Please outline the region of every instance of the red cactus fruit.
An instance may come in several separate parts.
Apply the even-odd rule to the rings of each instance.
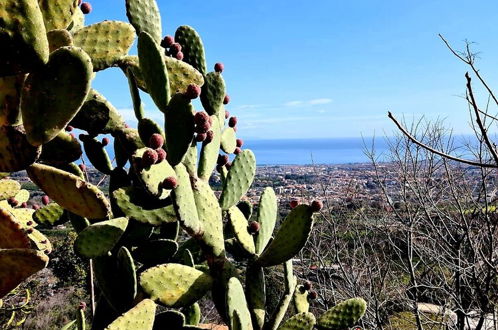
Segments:
[[[159,163],[166,159],[167,154],[165,150],[161,148],[159,148],[155,150],[158,156],[158,158],[156,163]]]
[[[86,307],[86,303],[84,302],[80,302],[78,308],[81,310],[85,311],[87,306]]]
[[[182,46],[178,43],[175,42],[170,45],[170,51],[172,54],[176,54],[182,50]]]
[[[225,110],[225,119],[227,119],[231,116],[230,115],[229,111]]]
[[[217,162],[218,165],[223,166],[228,163],[229,160],[228,155],[221,155],[221,153],[218,157]]]
[[[91,13],[92,9],[92,8],[91,4],[87,2],[83,2],[80,7],[82,12],[84,13],[82,14],[87,14]]]
[[[22,208],[27,208],[28,205],[27,202],[23,202],[21,205]]]
[[[41,209],[40,208],[40,206],[38,204],[35,204],[31,207],[35,210]]]
[[[172,36],[166,35],[162,40],[160,45],[164,48],[169,48],[174,42],[174,38]]]
[[[229,170],[230,170],[230,169],[232,165],[232,163],[231,162],[227,162],[229,163],[225,164],[226,169]]]
[[[74,129],[73,126],[69,125],[67,125],[65,129],[65,131],[70,132]]]
[[[34,231],[33,228],[28,228],[24,231],[28,234],[34,233],[32,232]]]
[[[180,61],[182,61],[184,57],[184,56],[183,52],[178,52],[177,54],[176,52],[175,58]]]
[[[162,147],[164,143],[164,139],[162,135],[158,133],[153,133],[155,134],[152,134],[149,140],[149,147],[153,149],[157,149]]]
[[[309,281],[305,281],[303,284],[303,286],[304,290],[305,290],[309,291],[312,287],[312,283]]]
[[[27,221],[26,224],[28,226],[29,226],[33,225],[33,221],[29,220],[31,221]]]
[[[252,234],[256,234],[260,229],[260,225],[259,223],[255,221],[251,221],[249,224],[248,229],[249,233]]]
[[[207,133],[207,131],[209,131],[211,127],[208,122],[207,122],[200,125],[196,125],[194,131],[197,133]]]
[[[242,139],[236,139],[236,146],[240,148],[241,147],[242,147],[244,142],[243,141]]]
[[[310,291],[308,294],[308,299],[311,300],[315,300],[318,296],[316,291]]]
[[[206,134],[206,139],[204,141],[205,145],[206,144],[211,143],[214,137],[214,132],[211,130],[209,130]]]
[[[19,202],[13,197],[9,197],[11,198],[7,198],[9,199],[7,200],[9,205],[13,207],[17,206]]]
[[[147,149],[142,155],[141,164],[143,168],[147,168],[156,163],[158,159],[158,156],[156,151],[151,149]]]
[[[189,99],[195,99],[199,96],[201,92],[201,88],[198,85],[194,84],[189,84],[185,93],[185,96]]]
[[[109,138],[105,137],[106,138],[103,138],[101,143],[102,143],[103,146],[107,146],[108,145],[110,141],[109,142]]]
[[[210,118],[208,114],[206,112],[200,111],[198,112],[196,112],[194,116],[194,123],[197,125],[202,125],[210,122]]]
[[[293,209],[299,205],[299,204],[298,200],[293,200],[290,202],[290,206],[292,210]]]
[[[44,205],[48,205],[50,201],[48,196],[46,195],[45,194],[42,198],[42,202]]]
[[[319,212],[323,207],[323,203],[320,201],[319,201],[316,200],[312,202],[311,207],[312,211],[315,212]]]
[[[224,105],[225,103],[225,105],[229,103],[230,102],[230,98],[229,95],[225,95],[223,102]]]
[[[224,69],[224,67],[223,63],[216,63],[214,67],[215,72],[217,72],[222,73]]]
[[[234,154],[237,155],[241,153],[242,151],[242,149],[238,147],[236,147],[234,151]]]
[[[168,177],[163,181],[162,186],[165,189],[173,189],[177,187],[178,183],[176,178],[171,176],[172,177]]]
[[[80,164],[78,165],[81,171],[85,172],[86,170],[86,165],[84,164]]]
[[[207,133],[197,133],[195,139],[196,142],[201,142],[205,141],[206,137],[207,137]]]
[[[237,122],[237,117],[233,116],[232,118],[231,116],[228,123],[229,127],[233,127],[232,128],[236,126]]]

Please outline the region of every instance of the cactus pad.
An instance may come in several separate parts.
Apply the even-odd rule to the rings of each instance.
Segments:
[[[235,130],[231,127],[227,127],[222,131],[221,138],[221,147],[224,152],[230,154],[234,152],[236,148],[236,137]]]
[[[0,125],[17,125],[21,124],[20,111],[20,99],[23,85],[26,75],[22,74],[18,75],[0,77]]]
[[[283,323],[277,330],[313,330],[316,320],[313,314],[308,312],[301,312],[296,314]]]
[[[159,10],[157,6],[156,0],[126,0],[126,5],[127,17],[136,30],[138,35],[142,32],[147,32],[158,45],[160,43],[162,36],[161,19]]]
[[[211,115],[218,115],[222,111],[223,107],[223,101],[226,93],[225,88],[225,83],[221,74],[216,72],[209,72],[204,78],[204,84],[202,87],[202,91],[200,96],[202,104],[207,113]]]
[[[258,211],[257,220],[260,225],[260,230],[255,237],[256,251],[257,254],[261,254],[271,238],[275,227],[277,217],[278,209],[278,205],[276,196],[274,191],[272,187],[268,187],[264,189],[260,199]]]
[[[193,109],[190,101],[181,94],[175,94],[169,103],[165,113],[166,139],[167,158],[169,163],[174,166],[181,162],[191,144],[194,133],[194,120]]]
[[[205,54],[204,47],[201,39],[197,32],[193,28],[189,26],[180,26],[175,33],[175,41],[181,45],[184,56],[183,60],[187,63],[191,65],[196,69],[204,76],[207,72]]]
[[[228,217],[233,231],[238,241],[243,248],[250,254],[255,254],[255,248],[254,241],[252,235],[248,231],[248,221],[240,210],[237,206],[232,206],[228,211]]]
[[[226,210],[237,203],[240,199],[248,190],[254,179],[256,168],[256,162],[255,157],[252,151],[247,149],[238,154],[233,162],[223,186],[223,191],[220,198],[220,204],[223,210]]]
[[[80,232],[74,244],[75,251],[78,255],[89,258],[93,258],[105,255],[115,246],[124,232],[128,224],[128,218],[122,217],[96,223],[89,226]]]
[[[211,287],[213,280],[210,276],[194,268],[179,264],[166,264],[150,268],[143,272],[140,276],[140,284],[145,292],[151,296],[151,299],[156,300],[169,307],[180,307],[190,305],[202,297]]]
[[[88,137],[83,139],[83,144],[85,151],[85,153],[89,160],[96,169],[105,174],[110,175],[112,170],[111,161],[107,153],[103,144],[99,141],[94,138]]]
[[[2,126],[0,129],[0,153],[2,156],[0,159],[0,171],[7,172],[14,172],[26,169],[26,168],[37,160],[42,148],[33,146],[27,141],[26,135],[23,126]]]
[[[154,325],[153,330],[160,330],[167,329],[178,330],[182,330],[185,323],[185,317],[182,313],[175,310],[169,310],[164,312],[157,314],[154,321]]]
[[[63,223],[69,219],[63,215],[64,209],[56,203],[51,203],[35,211],[33,218],[37,223],[49,226],[55,226]]]
[[[15,249],[0,249],[0,299],[8,293],[28,277],[42,269],[48,264],[48,257],[43,253],[35,250],[14,248]]]
[[[98,219],[107,218],[110,212],[110,204],[101,191],[95,186],[82,180],[80,177],[47,165],[35,164],[26,169],[31,180],[41,188],[47,195],[64,208],[78,215],[92,219]]]
[[[89,55],[92,61],[94,71],[101,70],[116,65],[119,60],[127,54],[133,43],[135,38],[134,28],[128,23],[117,21],[105,21],[84,27],[75,32],[73,36],[73,41],[75,46],[80,47]]]
[[[30,228],[28,235],[28,237],[31,243],[32,247],[33,248],[40,251],[44,252],[46,254],[50,254],[52,251],[52,246],[50,242],[44,234],[33,228]]]
[[[47,62],[49,57],[49,50],[47,37],[42,14],[39,7],[38,0],[27,0],[23,1],[13,0],[2,0],[0,3],[0,37],[2,50],[0,53],[0,76],[15,75],[13,74],[28,72],[41,66]]]
[[[78,0],[38,0],[39,4],[43,17],[45,25],[46,31],[49,31],[57,29],[66,29],[70,24],[73,20],[73,16],[75,12],[78,7]]]
[[[240,282],[236,277],[232,277],[228,282],[227,288],[226,301],[228,311],[228,315],[230,320],[230,328],[234,330],[234,314],[236,311],[239,317],[240,321],[241,330],[252,330],[251,316],[247,305],[245,297],[244,290]]]
[[[130,252],[126,247],[122,246],[118,251],[117,256],[117,270],[120,275],[119,278],[119,283],[121,296],[125,303],[132,303],[137,293],[137,281],[135,264]]]
[[[174,211],[173,205],[168,205],[160,207],[154,206],[150,206],[144,202],[143,197],[131,187],[117,189],[113,192],[113,196],[115,199],[117,204],[123,213],[129,218],[142,223],[146,223],[157,226],[164,222],[172,222],[176,221],[176,215]]]
[[[199,324],[201,317],[201,311],[200,307],[198,303],[195,303],[191,305],[182,309],[183,314],[184,312],[185,318],[185,322],[187,325],[191,325],[196,326]]]
[[[178,250],[178,243],[172,240],[166,239],[160,239],[156,240],[150,240],[142,243],[133,251],[133,255],[134,259],[141,263],[145,265],[155,265],[169,262]]]
[[[58,135],[49,142],[44,145],[39,159],[47,163],[56,165],[61,164],[66,164],[77,160],[81,157],[82,153],[81,147],[77,139],[72,135],[64,131],[60,131]]]
[[[154,322],[156,308],[156,304],[152,300],[148,299],[144,299],[134,307],[122,315],[112,322],[109,326],[104,329],[109,330],[137,329],[152,330]]]
[[[264,324],[265,320],[266,308],[266,296],[265,277],[264,273],[263,268],[255,266],[257,267],[248,267],[246,273],[246,292],[247,302],[253,319],[253,323],[257,325],[255,329],[263,329]]]
[[[353,298],[342,302],[333,307],[320,316],[317,321],[317,327],[321,329],[338,329],[336,330],[347,328],[353,326],[364,314],[366,310],[367,305],[364,299],[360,298]]]
[[[267,267],[279,264],[291,258],[299,252],[305,244],[310,234],[313,224],[312,210],[310,206],[302,204],[293,209],[284,220],[273,240],[257,260],[256,262],[260,265]]]
[[[35,211],[35,210],[28,208],[14,208],[9,211],[14,215],[14,216],[17,222],[21,223],[24,228],[31,227],[37,227],[38,225],[37,223],[33,221],[33,215]],[[27,224],[30,223],[29,225]]]
[[[148,145],[150,139],[153,134],[160,134],[164,139],[164,133],[163,131],[158,124],[151,119],[147,118],[140,118],[138,124],[138,132],[140,137],[142,141],[145,145]]]
[[[73,46],[73,41],[72,36],[67,30],[63,29],[55,29],[57,30],[52,30],[47,33],[47,36],[49,44],[49,48],[50,52],[52,52],[62,47],[69,46]]]
[[[189,84],[194,84],[200,87],[204,84],[204,79],[201,73],[193,67],[185,62],[172,57],[165,57],[169,80],[172,93],[185,93],[185,92]]]
[[[219,121],[216,116],[211,116],[212,122],[213,139],[209,144],[203,143],[200,155],[199,161],[198,174],[199,178],[207,181],[210,177],[215,167],[219,152],[220,146],[221,134],[221,130]]]
[[[0,200],[5,199],[16,196],[16,194],[21,190],[21,186],[18,181],[7,179],[2,179],[4,180],[0,180]]]
[[[199,235],[202,231],[201,223],[198,216],[197,209],[194,207],[195,203],[194,195],[192,190],[190,178],[188,172],[183,164],[178,164],[175,168],[176,175],[179,183],[173,192],[173,200],[176,212],[179,220],[189,233],[194,236]]]
[[[140,63],[140,67],[145,83],[148,88],[148,92],[156,105],[161,111],[165,111],[170,98],[168,75],[163,53],[158,43],[146,32],[141,32],[138,41],[138,54]]]
[[[11,248],[29,248],[31,244],[25,232],[23,224],[17,221],[15,217],[9,210],[0,207],[0,249]]]
[[[24,126],[26,130],[28,141],[35,146],[43,144],[54,138],[69,122],[76,114],[83,103],[89,90],[92,71],[92,67],[90,59],[82,49],[74,47],[62,47],[50,54],[49,63],[41,70],[30,74],[26,80],[22,96],[21,106]]]

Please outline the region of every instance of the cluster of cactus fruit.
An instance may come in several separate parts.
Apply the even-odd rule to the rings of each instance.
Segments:
[[[260,198],[257,214],[252,215],[252,205],[243,199],[254,179],[256,168],[255,156],[236,136],[237,118],[229,115],[224,106],[229,102],[222,73],[223,65],[217,62],[214,72],[208,72],[202,40],[191,26],[179,26],[174,36],[162,38],[161,19],[155,0],[125,0],[129,23],[109,20],[85,27],[83,14],[91,10],[90,5],[76,0],[1,0],[0,5],[0,168],[3,178],[0,183],[0,299],[29,276],[47,266],[51,243],[35,228],[39,223],[50,226],[69,222],[78,234],[73,248],[77,254],[92,261],[100,295],[92,321],[93,329],[177,329],[196,328],[201,317],[197,301],[209,293],[220,315],[231,329],[342,329],[353,325],[364,315],[366,304],[362,298],[353,298],[337,305],[316,319],[309,311],[309,299],[314,297],[309,282],[299,286],[292,269],[292,259],[305,245],[314,222],[313,214],[323,206],[319,203],[295,205],[274,234],[277,218],[277,198],[272,188],[266,188]],[[90,86],[95,73],[111,67],[119,67],[127,77],[139,129],[130,128],[110,102]],[[264,267],[284,265],[285,291],[274,314],[267,316]],[[26,208],[30,194],[15,181],[7,178],[9,173],[26,170],[33,183],[46,193],[41,209]],[[75,163],[84,151],[94,168],[110,177],[109,197],[86,179],[86,167]],[[148,93],[164,117],[165,129],[146,117],[139,90]],[[221,176],[222,188],[219,199],[208,183],[215,167]],[[85,329],[84,306],[80,306],[77,319],[64,328]],[[112,163],[106,149],[110,138],[96,139],[100,134],[113,136],[115,159]],[[282,322],[292,300],[298,313]],[[127,54],[138,35],[138,57]],[[204,110],[195,111],[191,102],[199,96]],[[85,132],[78,141],[71,132],[74,127]],[[156,315],[157,304],[171,308]],[[229,162],[229,154],[235,154],[233,162]]]

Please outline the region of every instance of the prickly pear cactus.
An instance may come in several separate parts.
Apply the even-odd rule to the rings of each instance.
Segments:
[[[313,329],[316,318],[308,312],[307,296],[296,289],[297,280],[292,271],[292,259],[304,246],[312,230],[316,208],[303,204],[293,209],[282,222],[278,222],[278,200],[272,188],[266,188],[260,197],[257,215],[252,215],[252,204],[246,195],[256,175],[256,156],[237,139],[236,117],[228,118],[224,106],[228,101],[222,63],[215,64],[213,72],[208,72],[206,52],[200,35],[193,27],[185,25],[163,39],[160,13],[156,0],[123,0],[129,22],[107,21],[85,26],[83,15],[91,10],[87,2],[79,8],[77,0],[1,0],[0,5],[0,185],[0,298],[47,264],[52,245],[35,226],[46,228],[61,224],[72,227],[78,235],[73,248],[80,257],[92,260],[100,296],[91,328],[120,329],[196,329],[202,314],[197,300],[210,295],[220,315],[232,329]],[[95,74],[112,67],[119,67],[128,81],[138,129],[128,127],[120,113],[105,97],[91,87]],[[316,326],[325,329],[336,329],[354,325],[365,312],[366,304],[361,298],[355,298],[339,304],[317,319]],[[267,313],[265,269],[284,264],[285,289],[274,314]],[[4,177],[25,169],[30,179],[46,194],[41,209],[18,182]],[[82,153],[100,175],[109,177],[109,191],[89,182],[89,170],[83,162]],[[149,94],[157,108],[153,117],[145,111],[139,90]],[[221,191],[216,191],[209,183],[215,167],[222,180]],[[293,299],[299,313],[284,321],[285,315]],[[156,315],[157,303],[171,309]],[[158,114],[164,117],[164,128],[153,120]],[[130,54],[131,45],[138,39],[137,54]],[[116,161],[107,154],[112,140]],[[78,140],[71,132],[73,128],[83,131]],[[196,109],[192,101],[198,98],[204,109]],[[74,321],[63,328],[83,323]]]

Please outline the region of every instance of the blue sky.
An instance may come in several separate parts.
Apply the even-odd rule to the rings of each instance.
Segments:
[[[474,49],[480,52],[479,66],[491,85],[496,87],[498,62],[498,26],[496,22],[497,0],[469,1],[452,0],[438,1],[361,0],[351,1],[319,0],[310,1],[294,0],[241,1],[209,0],[171,1],[158,0],[163,22],[163,34],[173,35],[177,26],[186,24],[194,27],[203,39],[210,69],[218,61],[225,63],[224,75],[231,102],[226,108],[239,119],[239,136],[246,138],[297,138],[351,137],[390,134],[395,130],[385,113],[390,110],[409,119],[425,115],[428,119],[445,118],[447,125],[453,127],[456,133],[469,133],[466,104],[461,98],[465,90],[464,72],[468,69],[449,53],[436,34],[441,33],[457,48],[463,48],[465,39],[476,42]],[[131,120],[131,102],[126,81],[118,68],[98,74],[93,86],[102,93]],[[107,19],[126,20],[124,0],[93,0],[93,13],[87,16],[87,24]],[[160,114],[151,101],[145,98],[148,117],[159,118]]]

